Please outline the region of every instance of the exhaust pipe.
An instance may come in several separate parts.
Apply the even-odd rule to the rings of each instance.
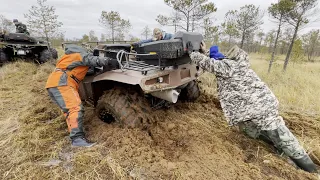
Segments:
[[[153,92],[150,94],[158,98],[174,103],[176,103],[178,99],[179,94],[180,93],[175,90],[173,90],[175,89],[169,90],[161,91]]]

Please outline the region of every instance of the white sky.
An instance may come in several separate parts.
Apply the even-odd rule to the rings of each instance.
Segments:
[[[100,26],[98,20],[102,11],[102,10],[109,11],[118,11],[122,18],[130,20],[132,27],[129,33],[135,36],[141,38],[142,29],[147,25],[152,29],[156,27],[161,27],[155,20],[158,14],[169,15],[172,11],[172,9],[164,4],[163,0],[103,0],[105,1],[97,0],[48,0],[47,3],[54,6],[59,17],[58,19],[63,23],[62,30],[64,31],[67,38],[81,38],[83,34],[88,34],[89,30],[94,30],[99,39],[101,34],[107,31]],[[223,19],[225,14],[229,10],[238,9],[242,6],[248,4],[253,4],[260,7],[262,9],[267,10],[271,3],[277,2],[277,0],[209,0],[210,2],[214,2],[218,10],[213,15],[217,20],[214,25],[219,25]],[[26,22],[23,14],[27,13],[31,6],[36,4],[36,0],[0,0],[0,13],[9,19],[18,19],[19,21]],[[260,27],[266,32],[276,27],[275,25],[270,21],[266,11],[264,20],[264,24]],[[301,31],[304,32],[313,29],[320,29],[320,22],[310,24]],[[168,32],[172,32],[175,30],[171,27],[164,27],[162,28]]]

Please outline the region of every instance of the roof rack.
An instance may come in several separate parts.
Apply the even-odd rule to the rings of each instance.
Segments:
[[[159,55],[158,56],[158,66],[145,63],[142,61],[133,61],[129,59],[129,55],[149,56],[154,54],[144,54],[130,53],[123,50],[119,50],[116,56],[116,57],[122,71],[125,71],[125,69],[140,71],[140,72],[145,73],[148,71],[157,69],[161,70],[161,59]],[[122,61],[124,55],[125,59],[125,61]]]
[[[162,69],[158,66],[147,64],[141,61],[129,61],[127,62],[122,62],[122,65],[123,69],[133,70],[135,71],[139,71],[143,73],[145,73],[152,70],[160,69]]]
[[[116,58],[120,67],[120,68],[123,72],[127,70],[132,70],[141,72],[144,75],[146,75],[148,71],[157,70],[163,70],[166,68],[161,66],[161,59],[159,55],[157,53],[156,55],[158,56],[158,65],[154,65],[148,64],[143,61],[130,60],[129,55],[149,56],[154,56],[155,54],[145,54],[131,53],[124,50],[112,50],[96,49],[99,51],[107,52],[111,52],[116,53]]]

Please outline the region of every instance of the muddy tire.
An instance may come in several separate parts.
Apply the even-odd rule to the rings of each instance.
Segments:
[[[58,53],[56,49],[52,48],[50,48],[52,55],[53,60],[54,59],[58,59]]]
[[[52,58],[51,52],[47,49],[46,49],[44,50],[40,53],[40,55],[39,60],[40,64],[50,61]]]
[[[8,55],[1,49],[0,50],[0,66],[1,66],[7,62],[9,61]]]
[[[147,128],[150,122],[148,117],[152,112],[149,104],[146,98],[142,96],[137,92],[135,90],[121,87],[117,87],[106,91],[100,98],[97,103],[97,106],[95,112],[98,117],[103,121],[107,123],[110,123],[114,121],[118,122],[122,127],[131,128],[139,128],[143,129]]]
[[[200,90],[198,84],[198,82],[196,81],[192,81],[190,82],[189,82],[187,86],[183,89],[181,91],[179,98],[180,99],[184,101],[187,101],[192,102],[196,100],[197,100],[200,95]]]

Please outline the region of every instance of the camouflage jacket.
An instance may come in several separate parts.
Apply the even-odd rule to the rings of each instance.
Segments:
[[[19,22],[19,23],[16,24],[16,33],[28,33],[27,28],[25,24]]]
[[[198,52],[194,52],[190,54],[192,61],[205,71],[215,74],[217,81],[218,92],[221,105],[229,125],[235,125],[241,122],[252,120],[263,123],[258,124],[258,126],[265,126],[261,129],[274,129],[274,127],[266,127],[273,121],[279,121],[281,124],[281,120],[278,115],[278,100],[272,92],[250,67],[247,53],[235,46],[226,54],[227,59],[217,61],[213,59],[211,59],[207,56]],[[278,123],[271,123],[273,125]]]

